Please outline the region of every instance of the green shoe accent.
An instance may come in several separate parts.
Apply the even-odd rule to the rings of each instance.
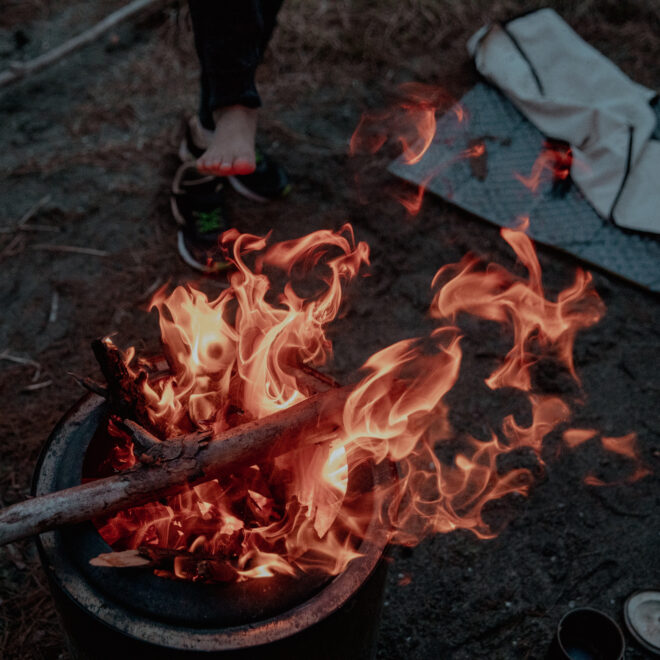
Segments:
[[[200,234],[204,234],[221,229],[222,225],[222,212],[219,207],[208,212],[200,211],[193,211],[192,215],[195,219],[195,225],[197,230]]]

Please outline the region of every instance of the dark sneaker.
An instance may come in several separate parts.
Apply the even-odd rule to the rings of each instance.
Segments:
[[[224,206],[224,188],[223,179],[199,173],[193,161],[181,165],[177,171],[172,185],[171,206],[173,215],[180,228],[178,234],[178,251],[183,260],[191,267],[205,273],[214,273],[225,269],[230,265],[223,260],[219,246],[219,236],[229,228],[226,218]]]
[[[249,199],[259,202],[268,202],[288,195],[291,190],[291,186],[288,176],[282,166],[265,154],[257,146],[256,153],[256,168],[254,172],[244,175],[236,175],[227,177],[233,188],[240,194]],[[184,162],[199,158],[206,150],[195,143],[191,129],[190,122],[186,122],[186,132],[179,149],[179,157]]]
[[[288,195],[292,189],[287,175],[282,166],[257,148],[256,153],[256,170],[250,174],[229,176],[228,179],[233,188],[240,194],[249,199],[259,202],[268,202]]]

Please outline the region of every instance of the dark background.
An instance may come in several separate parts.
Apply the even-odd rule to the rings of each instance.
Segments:
[[[174,3],[149,18],[130,22],[43,72],[0,92],[0,351],[31,360],[33,365],[0,360],[0,505],[25,499],[38,451],[54,424],[82,393],[66,372],[99,376],[89,345],[93,338],[115,331],[120,346],[152,347],[158,334],[155,320],[143,308],[156,286],[198,279],[178,259],[167,197],[183,120],[195,108],[197,71],[185,9]],[[335,360],[328,371],[343,380],[375,350],[428,329],[429,284],[436,269],[472,251],[524,274],[495,228],[429,196],[414,220],[388,194],[408,189],[385,172],[387,156],[350,159],[346,144],[364,109],[382,106],[401,82],[416,80],[440,85],[457,99],[478,80],[464,48],[466,39],[485,22],[537,7],[542,3],[414,0],[287,0],[280,16],[280,25],[262,72],[262,143],[287,166],[296,189],[286,201],[258,207],[232,194],[229,209],[239,230],[286,239],[352,221],[358,238],[372,246],[372,275],[351,288],[344,318],[334,324]],[[622,622],[622,603],[631,591],[660,584],[659,492],[656,474],[633,485],[593,488],[581,481],[591,471],[612,479],[626,475],[629,465],[589,444],[554,461],[528,498],[512,497],[492,505],[486,514],[496,523],[510,522],[496,540],[480,541],[465,532],[435,536],[413,549],[394,549],[380,635],[378,658],[538,658],[544,654],[560,615],[577,604],[601,608]],[[645,462],[657,475],[660,455],[659,298],[601,272],[594,272],[596,286],[608,309],[603,322],[579,336],[575,351],[586,402],[575,415],[574,426],[599,428],[607,436],[637,431]],[[4,658],[67,658],[60,630],[31,542],[0,550],[0,655]],[[586,39],[641,84],[660,89],[660,7],[657,2],[594,1],[551,5]],[[88,3],[77,0],[6,0],[0,13],[0,67],[38,55],[101,19],[121,2]],[[508,402],[487,393],[480,380],[490,372],[508,339],[489,323],[465,324],[465,368],[450,401],[454,428],[473,432],[508,412]],[[539,246],[546,287],[551,297],[572,281],[576,261]],[[30,207],[49,195],[31,222],[57,230],[29,233],[10,230]],[[41,243],[92,247],[110,253],[105,257],[44,251]],[[561,374],[547,373],[544,385],[559,391],[568,386]],[[219,292],[220,281],[206,280],[200,284],[211,294]],[[56,318],[49,321],[55,292],[59,303]],[[626,658],[645,657],[632,644]],[[549,452],[559,444],[557,433],[548,439]]]

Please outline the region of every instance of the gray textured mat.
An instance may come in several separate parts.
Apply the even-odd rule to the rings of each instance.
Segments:
[[[455,112],[450,111],[438,120],[435,138],[421,161],[414,165],[407,165],[398,159],[389,168],[392,173],[410,182],[419,184],[427,181],[427,189],[462,208],[500,226],[515,226],[521,216],[530,216],[529,235],[537,241],[555,247],[654,291],[660,291],[660,238],[624,231],[609,221],[601,219],[574,185],[562,194],[557,193],[549,176],[543,178],[536,192],[532,193],[513,174],[517,172],[527,177],[542,149],[544,137],[499,91],[480,82],[461,99],[460,104],[468,116],[467,121],[459,122]],[[472,163],[461,155],[479,140],[485,144],[486,156]],[[660,123],[660,103],[656,108]]]

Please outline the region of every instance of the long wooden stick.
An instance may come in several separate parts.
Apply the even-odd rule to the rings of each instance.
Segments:
[[[314,440],[312,432],[321,424],[337,423],[352,387],[348,386],[319,393],[298,404],[264,418],[235,427],[216,436],[198,434],[181,439],[167,441],[169,458],[140,466],[115,475],[12,505],[0,511],[0,546],[64,525],[77,523],[151,501],[183,490],[186,486],[205,482],[228,474],[237,469],[270,460]]]
[[[164,4],[164,0],[135,0],[127,5],[112,13],[89,29],[74,37],[53,49],[27,62],[15,62],[11,64],[9,69],[0,73],[0,88],[35,72],[39,71],[56,62],[77,49],[95,40],[105,32],[127,19],[148,8],[155,10],[159,5]]]

